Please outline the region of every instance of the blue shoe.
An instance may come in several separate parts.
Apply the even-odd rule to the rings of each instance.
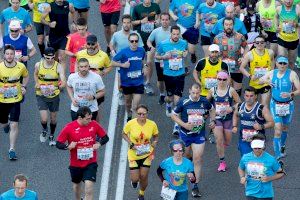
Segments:
[[[18,159],[16,155],[16,152],[12,149],[10,150],[9,151],[9,159],[13,161]]]

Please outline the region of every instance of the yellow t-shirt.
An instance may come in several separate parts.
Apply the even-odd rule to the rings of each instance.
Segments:
[[[20,78],[23,77],[27,77],[28,75],[28,71],[23,63],[17,62],[15,66],[10,68],[5,66],[4,62],[0,62],[0,102],[3,103],[13,103],[20,102],[23,98],[21,87]]]
[[[131,120],[127,123],[123,129],[123,132],[131,139],[129,140],[141,149],[139,150],[135,150],[131,149],[128,150],[128,159],[131,160],[139,160],[147,157],[152,153],[153,149],[151,145],[151,138],[158,135],[158,128],[155,122],[147,119],[145,124],[142,126],[138,123],[136,118]],[[138,151],[141,152],[143,151],[148,153],[146,153],[142,155],[137,155]],[[148,149],[150,148],[149,152],[145,150]]]
[[[33,21],[37,23],[41,23],[41,19],[42,15],[44,12],[45,8],[49,7],[51,5],[49,4],[55,1],[53,0],[32,0],[34,6],[33,7]],[[50,20],[48,15],[46,18],[47,22],[48,21]]]
[[[107,54],[104,52],[100,50],[99,50],[97,54],[93,55],[89,55],[87,52],[87,49],[83,49],[77,53],[76,58],[77,62],[80,58],[85,58],[89,61],[90,69],[95,72],[99,74],[99,72],[103,70],[106,67],[110,67],[111,63],[111,62]]]

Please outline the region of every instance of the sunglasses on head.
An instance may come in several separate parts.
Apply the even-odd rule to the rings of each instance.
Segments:
[[[130,40],[130,43],[138,43],[138,40]]]
[[[183,152],[183,149],[173,149],[173,152]]]
[[[219,78],[216,80],[223,81],[227,81],[227,79],[223,79]]]

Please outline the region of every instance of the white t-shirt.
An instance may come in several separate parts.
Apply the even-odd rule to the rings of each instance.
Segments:
[[[92,100],[90,101],[86,99],[87,94],[88,95],[92,95],[92,96],[96,95],[97,91],[102,90],[105,88],[104,84],[102,80],[101,76],[91,71],[89,71],[88,75],[85,77],[80,77],[78,73],[79,72],[71,74],[68,78],[67,83],[68,86],[73,88],[73,94],[75,99],[77,100],[79,107],[76,107],[71,102],[71,110],[75,112],[77,112],[78,108],[80,107],[87,106],[91,109],[92,113],[98,110],[98,107],[97,100]]]

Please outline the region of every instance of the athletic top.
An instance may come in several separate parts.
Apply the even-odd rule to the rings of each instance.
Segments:
[[[51,8],[51,12],[49,14],[50,22],[56,21],[56,25],[55,28],[50,28],[49,36],[59,37],[66,36],[70,33],[69,26],[69,11],[70,13],[69,6],[69,2],[65,1],[63,1],[63,5],[60,6],[58,5],[54,2],[50,3]]]
[[[274,69],[273,71],[273,75],[271,83],[273,87],[272,88],[272,97],[275,101],[280,102],[287,102],[292,100],[290,97],[286,98],[282,98],[281,95],[281,93],[288,92],[288,93],[292,92],[293,88],[293,85],[291,80],[290,79],[290,75],[292,71],[289,69],[287,69],[283,76],[284,77],[278,78],[278,69]]]
[[[15,194],[15,189],[10,189],[12,190],[9,190],[1,194],[0,199],[1,200],[13,200],[17,199],[20,200],[38,200],[37,193],[31,190],[25,189],[25,196],[24,196],[20,198],[21,197],[16,197]]]
[[[115,50],[117,54],[121,49],[122,49],[126,48],[130,46],[130,44],[128,40],[129,34],[127,35],[124,34],[123,30],[122,30],[115,32],[112,36],[110,43],[111,44],[115,47]],[[130,30],[130,33],[137,33],[139,37],[138,45],[139,47],[143,47],[144,45],[140,35],[137,31]]]
[[[152,42],[152,45],[155,46],[155,45],[158,46],[158,44],[164,40],[169,39],[170,39],[170,34],[171,36],[170,30],[170,26],[167,30],[163,30],[163,28],[161,27],[159,27],[153,30],[148,38],[149,41]],[[155,62],[160,62],[160,61],[159,61],[155,59]],[[154,42],[156,43],[153,44],[153,42]],[[164,61],[161,61],[161,63],[162,62]]]
[[[244,24],[240,19],[235,17],[234,20],[233,30],[243,35],[246,35],[247,33],[247,32],[246,28]],[[213,28],[211,32],[213,35],[217,35],[223,32],[224,30],[223,22],[225,18],[220,18],[222,19],[219,19]]]
[[[269,7],[268,8],[264,7],[263,2],[264,1],[259,1],[258,4],[258,12],[260,16],[261,20],[261,22],[262,26],[265,31],[276,32],[275,22],[276,14],[276,2],[275,0],[271,0],[271,3]]]
[[[37,23],[41,23],[41,19],[42,15],[47,7],[50,7],[50,3],[54,2],[54,0],[32,0],[33,4],[33,21]],[[46,19],[46,21],[49,21],[49,16],[47,16]]]
[[[229,113],[231,114],[226,114],[226,109],[232,106],[233,106],[233,98],[230,93],[230,85],[229,87],[228,85],[226,94],[224,96],[220,96],[217,91],[217,87],[214,87],[213,89],[212,102],[216,110],[216,119],[225,120],[231,120],[233,115],[233,112]]]
[[[68,2],[73,4],[74,8],[79,9],[85,9],[90,8],[90,0],[68,0]]]
[[[102,13],[111,13],[115,12],[120,11],[122,7],[120,1],[118,0],[109,0],[105,1],[105,3],[99,3],[99,11]]]
[[[285,6],[282,5],[282,9],[280,14],[279,17],[279,23],[280,31],[278,35],[282,40],[289,42],[296,41],[299,39],[297,27],[298,27],[298,22],[299,18],[297,15],[296,11],[296,7],[297,6],[293,5],[290,11],[287,11],[285,7]]]

